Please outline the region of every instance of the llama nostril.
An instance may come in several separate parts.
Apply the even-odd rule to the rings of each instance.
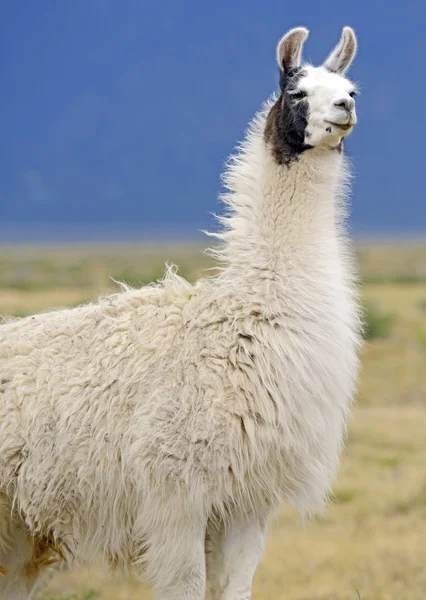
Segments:
[[[337,107],[342,108],[349,112],[354,108],[355,102],[353,98],[349,97],[347,98],[342,98],[336,101],[334,104]]]

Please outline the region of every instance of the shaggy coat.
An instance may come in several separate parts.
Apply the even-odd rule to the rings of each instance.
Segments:
[[[160,284],[121,292],[92,304],[8,321],[0,325],[0,566],[0,598],[27,599],[42,568],[60,560],[84,562],[100,557],[109,565],[136,569],[156,585],[159,599],[204,599],[206,576],[208,598],[249,599],[251,579],[262,551],[267,518],[284,498],[306,515],[323,507],[337,469],[358,367],[359,322],[351,261],[342,230],[344,189],[347,173],[343,152],[321,147],[309,149],[287,165],[279,162],[264,133],[271,103],[255,119],[240,150],[229,165],[226,177],[228,215],[222,219],[221,247],[214,252],[223,265],[218,275],[191,285],[170,269]]]

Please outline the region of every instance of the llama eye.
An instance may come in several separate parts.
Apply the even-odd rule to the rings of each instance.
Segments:
[[[299,91],[297,92],[291,93],[291,98],[294,100],[300,100],[306,97],[307,97],[307,93],[303,91]]]
[[[353,91],[348,94],[353,98],[359,94],[355,91]]]

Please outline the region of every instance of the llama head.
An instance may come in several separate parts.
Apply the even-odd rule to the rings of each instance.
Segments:
[[[296,28],[289,31],[280,41],[277,48],[277,58],[280,69],[280,96],[268,115],[265,132],[266,140],[271,143],[275,158],[280,162],[288,162],[302,152],[317,147],[333,149],[341,149],[343,140],[352,130],[357,121],[355,105],[356,86],[344,76],[356,53],[357,43],[354,31],[349,27],[344,27],[340,40],[323,65],[316,67],[301,62],[301,55],[303,44],[308,35],[308,30],[304,28]]]

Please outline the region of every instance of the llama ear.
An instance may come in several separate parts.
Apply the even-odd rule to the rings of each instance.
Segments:
[[[281,70],[288,70],[300,66],[301,60],[301,55],[303,44],[308,36],[309,32],[305,27],[299,27],[290,30],[280,41],[277,47],[277,58],[278,64]]]
[[[354,30],[350,27],[344,27],[342,33],[340,41],[331,53],[323,65],[330,71],[341,74],[344,74],[350,65],[357,51],[357,39]]]

